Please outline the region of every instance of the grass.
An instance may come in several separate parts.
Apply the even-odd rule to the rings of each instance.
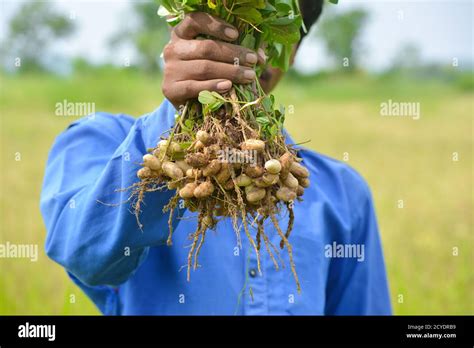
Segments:
[[[429,81],[381,80],[360,76],[356,78],[331,77],[317,80],[288,78],[276,91],[277,100],[287,106],[293,105],[295,113],[287,116],[287,127],[296,141],[312,140],[307,146],[342,161],[345,153],[349,155],[348,163],[355,168],[366,178],[373,192],[383,241],[394,309],[396,314],[474,314],[474,279],[472,269],[473,251],[472,140],[473,93],[460,90],[453,86]],[[47,76],[1,77],[0,96],[1,157],[2,163],[0,197],[0,242],[39,244],[40,253],[38,263],[16,259],[0,259],[0,314],[97,314],[95,307],[68,278],[62,269],[47,258],[43,251],[45,231],[39,211],[39,198],[47,154],[55,136],[71,122],[74,118],[55,116],[55,104],[62,101],[95,102],[97,110],[138,116],[156,108],[162,100],[159,81],[133,74],[106,74],[99,76],[88,74],[65,79]],[[380,103],[388,100],[421,102],[421,119],[416,121],[406,117],[380,117]],[[459,153],[459,161],[452,161],[453,152]],[[404,208],[397,207],[399,200],[403,200]],[[453,248],[459,248],[458,256],[453,255]],[[14,160],[20,153],[21,161]]]

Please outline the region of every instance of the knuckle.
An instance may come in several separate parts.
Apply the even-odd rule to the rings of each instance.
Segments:
[[[187,13],[179,25],[182,27],[180,28],[186,28],[190,26],[194,20],[194,13],[189,13],[188,15]]]
[[[175,44],[171,43],[166,44],[163,50],[163,56],[165,59],[166,60],[172,58],[175,54]]]
[[[181,89],[181,93],[183,97],[187,98],[188,97],[192,94],[192,91],[190,83],[186,82],[187,83],[183,83],[183,85]]]
[[[165,81],[162,83],[161,90],[163,95],[167,98],[171,100],[172,98],[171,92],[169,87],[169,83]]]
[[[186,36],[189,36],[190,33],[194,32],[194,26],[195,20],[194,22],[192,14],[187,14],[183,19],[174,29],[175,34],[179,37],[182,38]]]
[[[205,40],[200,43],[200,51],[201,55],[205,58],[207,58],[213,54],[216,48],[213,46],[215,46],[212,40]]]
[[[194,31],[197,25],[198,18],[196,15],[196,13],[191,13],[187,15],[186,15],[183,20],[182,23],[182,29],[184,29],[188,31]]]
[[[234,65],[232,69],[232,79],[235,80],[239,81],[243,79],[244,70],[245,69],[238,65]]]
[[[175,83],[173,79],[171,79],[169,75],[165,74],[163,78],[163,81],[161,86],[161,90],[163,95],[170,100],[174,100],[176,97],[176,88],[174,88]]]
[[[171,76],[174,74],[174,70],[175,71],[173,62],[169,61],[164,64],[164,71],[163,69],[164,75],[164,81],[169,80],[170,76]]]
[[[181,38],[183,34],[185,22],[186,18],[183,19],[183,20],[172,29],[172,33],[174,33],[177,37]]]
[[[203,61],[198,64],[197,63],[196,70],[199,75],[201,75],[206,76],[210,74],[212,70],[211,64],[210,63],[206,61]]]
[[[175,91],[172,95],[173,101],[178,102],[179,102],[193,98],[192,94],[192,90],[191,86],[190,81],[181,81],[180,83],[179,81],[179,86],[175,86]]]

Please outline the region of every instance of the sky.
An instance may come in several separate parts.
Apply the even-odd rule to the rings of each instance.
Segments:
[[[414,44],[418,46],[424,61],[449,64],[456,58],[461,68],[472,68],[474,53],[473,33],[474,29],[474,0],[340,0],[338,5],[327,4],[326,11],[343,12],[355,8],[363,8],[369,12],[369,21],[363,33],[360,41],[363,51],[361,62],[367,70],[378,71],[388,67],[397,55],[403,44]],[[117,51],[110,52],[107,43],[110,37],[130,22],[130,5],[133,0],[54,0],[55,6],[77,23],[78,31],[68,39],[55,45],[56,52],[67,57],[82,56],[95,63],[111,61],[120,65],[127,57],[133,63],[134,56],[132,47],[124,47]],[[317,26],[301,48],[296,60],[296,68],[303,72],[313,72],[330,66],[331,61],[321,41],[317,36]],[[0,40],[6,37],[8,20],[23,1],[15,0],[0,0]]]

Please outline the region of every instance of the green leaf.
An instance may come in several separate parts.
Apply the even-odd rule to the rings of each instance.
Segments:
[[[217,101],[209,105],[208,106],[209,110],[211,111],[215,111],[219,109],[223,104],[223,102],[219,100],[217,100]]]
[[[258,9],[264,9],[266,6],[266,1],[264,0],[238,0],[236,1],[235,1],[234,5],[240,5],[245,4],[249,5]]]
[[[215,96],[209,91],[201,91],[199,94],[198,99],[200,103],[204,105],[208,105],[216,102],[217,100]]]
[[[262,104],[266,112],[271,113],[273,112],[273,103],[272,99],[268,96],[267,96],[262,100]]]
[[[269,128],[269,132],[272,137],[276,136],[278,133],[279,127],[275,124],[274,124]]]
[[[263,19],[261,14],[256,8],[247,6],[243,6],[236,9],[236,10],[232,11],[232,13],[238,17],[243,19],[253,24],[253,25],[257,25],[261,23]]]
[[[242,46],[251,49],[255,49],[255,45],[256,41],[255,37],[250,33],[246,35],[240,44]]]
[[[285,25],[278,25],[266,24],[262,26],[268,41],[272,41],[277,43],[281,43],[285,45],[295,44],[299,42],[300,38],[300,34],[299,27],[294,23],[290,23]]]
[[[270,122],[270,121],[267,116],[263,112],[259,112],[257,118],[256,116],[256,121],[259,125],[264,126],[268,125]]]
[[[182,142],[178,144],[180,145],[180,146],[183,150],[187,150],[190,147],[193,142]]]
[[[274,49],[279,53],[272,55],[272,56],[271,60],[270,58],[270,64],[271,62],[272,66],[276,67],[286,72],[289,68],[290,61],[293,50],[293,45],[284,45],[279,43],[275,43],[277,44],[274,44]]]
[[[189,129],[189,131],[193,129],[195,122],[191,119],[186,119],[184,122],[184,126],[185,126],[188,131]]]
[[[266,2],[265,6],[263,10],[263,12],[269,13],[276,12],[276,8],[271,4],[267,2]]]
[[[213,91],[212,93],[211,91],[212,96],[213,96],[217,99],[223,102],[225,102],[226,101],[224,97],[217,92]]]
[[[280,13],[278,14],[283,14],[283,16],[288,15],[291,13],[294,13],[292,6],[291,6],[288,4],[281,2],[279,2],[275,4],[276,10]]]

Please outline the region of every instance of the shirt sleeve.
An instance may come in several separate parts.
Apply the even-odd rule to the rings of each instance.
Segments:
[[[147,193],[142,209],[140,220],[144,227],[141,232],[128,200],[131,190],[124,190],[138,181],[136,174],[146,149],[154,147],[160,136],[172,127],[174,120],[174,109],[166,101],[157,111],[136,119],[125,116],[116,116],[100,113],[85,118],[74,123],[56,139],[49,155],[45,173],[40,205],[47,232],[45,249],[48,256],[61,265],[74,277],[88,286],[107,285],[116,286],[126,281],[144,260],[148,252],[149,247],[164,244],[168,235],[168,214],[163,214],[162,209],[173,195],[170,191]]]
[[[350,205],[360,212],[356,215],[351,234],[337,236],[335,242],[339,244],[363,248],[362,257],[333,258],[330,262],[326,292],[326,315],[391,315],[391,306],[387,279],[381,242],[377,224],[375,211],[369,188],[360,177],[357,187],[361,193],[355,195],[358,202],[354,202]],[[352,193],[356,189],[352,186]]]

